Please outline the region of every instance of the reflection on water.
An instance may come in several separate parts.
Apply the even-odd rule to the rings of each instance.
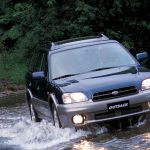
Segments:
[[[81,141],[74,144],[73,145],[71,150],[150,150],[150,125],[149,123],[145,124],[139,123],[142,125],[140,126],[138,125],[134,127],[126,129],[127,130],[122,131],[118,130],[119,131],[114,131],[102,134],[97,134],[96,136],[92,137],[84,138],[84,140],[81,140]]]
[[[107,150],[107,149],[103,147],[99,148],[98,148],[94,145],[95,144],[91,142],[86,140],[80,140],[82,141],[78,144],[74,144],[73,146],[73,150]]]
[[[79,144],[74,144],[73,147],[74,150],[95,150],[94,144],[86,140],[81,140],[81,143]]]

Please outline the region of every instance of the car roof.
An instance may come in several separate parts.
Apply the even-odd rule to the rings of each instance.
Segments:
[[[59,50],[63,48],[72,46],[82,44],[97,42],[104,41],[108,41],[109,39],[108,37],[103,34],[100,34],[100,36],[90,36],[86,37],[74,38],[67,40],[60,41],[53,43],[52,42],[51,49],[52,50]]]

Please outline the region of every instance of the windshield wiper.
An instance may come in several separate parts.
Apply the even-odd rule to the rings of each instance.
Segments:
[[[62,79],[60,78],[65,78],[77,75],[78,74],[68,74],[66,75],[60,76],[53,79],[53,80]]]
[[[105,68],[98,68],[88,71],[90,72],[103,70],[115,68],[117,67],[107,67]]]

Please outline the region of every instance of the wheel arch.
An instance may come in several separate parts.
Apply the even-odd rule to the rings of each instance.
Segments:
[[[26,100],[29,105],[31,99],[32,99],[33,96],[31,90],[29,89],[27,89],[26,92],[25,96],[26,94]]]
[[[54,107],[56,111],[58,116],[59,126],[59,127],[63,127],[62,126],[59,116],[57,108],[58,104],[58,101],[54,93],[50,93],[52,94],[49,94],[48,101],[50,109],[51,114],[53,118],[53,124],[55,125],[54,121],[55,123],[53,113],[54,109],[53,111]]]
[[[52,93],[50,93],[48,97],[48,102],[51,110],[53,103],[57,108],[58,102],[57,104],[57,100],[54,94]]]

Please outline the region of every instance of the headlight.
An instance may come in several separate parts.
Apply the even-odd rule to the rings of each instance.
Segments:
[[[150,79],[146,79],[142,81],[142,90],[145,90],[150,89]]]
[[[63,94],[62,99],[63,97],[63,102],[66,104],[80,102],[89,100],[88,99],[83,93],[77,92],[79,93],[67,93]]]

